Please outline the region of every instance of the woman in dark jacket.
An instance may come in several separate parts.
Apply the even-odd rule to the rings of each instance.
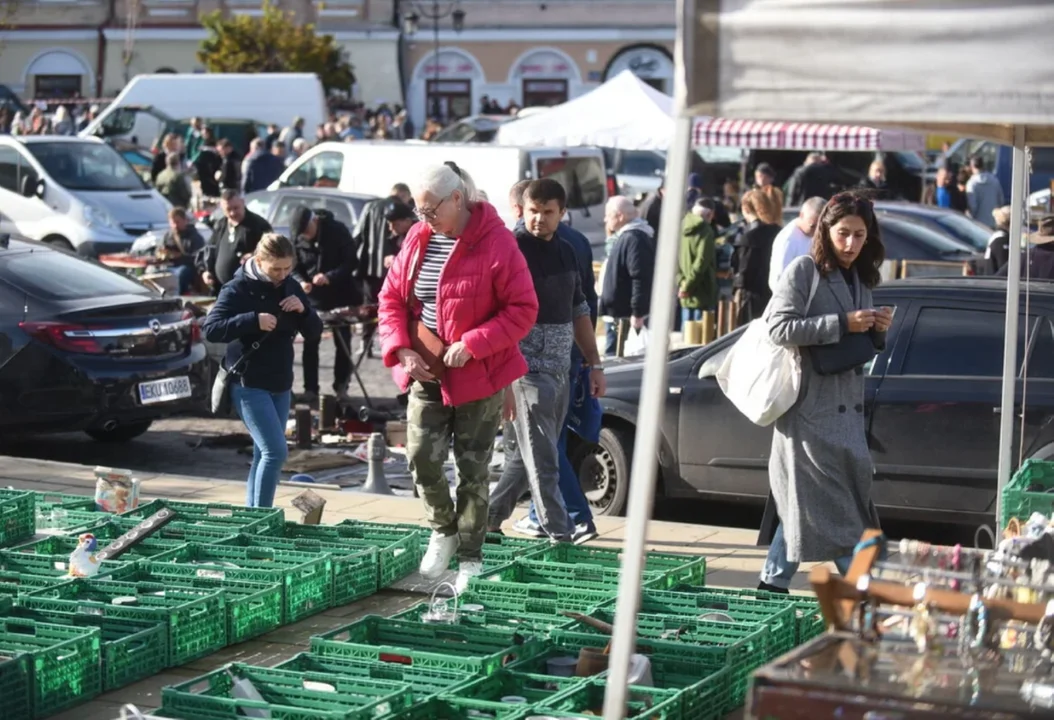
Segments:
[[[737,325],[744,325],[761,316],[772,294],[768,282],[769,267],[773,242],[781,230],[780,217],[781,209],[776,207],[768,196],[761,190],[751,190],[745,194],[741,202],[741,212],[747,225],[736,239],[733,261],[734,274],[733,285],[738,306]]]
[[[295,337],[299,333],[308,341],[317,341],[323,326],[299,285],[291,276],[295,261],[294,245],[284,236],[269,233],[262,237],[251,259],[237,270],[232,281],[224,285],[215,304],[202,324],[206,340],[216,343],[228,343],[224,366],[231,369],[244,355],[251,353],[240,366],[230,385],[232,404],[254,440],[254,455],[248,478],[246,507],[271,507],[287,452],[285,432],[291,400]]]

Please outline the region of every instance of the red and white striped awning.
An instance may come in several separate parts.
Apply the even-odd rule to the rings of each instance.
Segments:
[[[904,151],[922,151],[925,147],[925,139],[922,134],[906,131],[847,125],[739,120],[716,118],[704,118],[696,121],[693,130],[693,142],[695,146],[737,147],[760,149],[846,151],[861,150]]]

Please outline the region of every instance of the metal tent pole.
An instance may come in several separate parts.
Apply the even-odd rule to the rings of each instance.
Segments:
[[[1027,161],[1025,145],[1025,128],[1018,125],[1015,129],[1012,159],[1010,245],[1007,279],[1004,354],[1000,416],[997,488],[997,523],[1001,522],[1003,506],[1003,490],[1009,481],[1015,462],[1013,455],[1013,438],[1016,415],[1017,351],[1021,265],[1021,241],[1023,234],[1023,217],[1026,198]],[[997,538],[1001,528],[997,528]]]
[[[679,247],[684,214],[691,147],[692,118],[677,116],[674,121],[674,133],[667,157],[666,192],[663,199],[650,309],[650,342],[646,351],[632,463],[625,537],[611,651],[604,716],[608,720],[624,720],[630,661],[635,649],[637,616],[646,548],[647,527],[652,513],[657,474],[662,419],[668,390],[668,350],[674,310],[671,298],[675,292]]]

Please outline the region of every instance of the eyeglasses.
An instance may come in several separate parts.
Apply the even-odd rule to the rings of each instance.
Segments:
[[[415,209],[414,212],[418,219],[424,221],[429,220],[433,221],[437,219],[437,212],[447,198],[444,198],[438,202],[434,208],[427,210]]]

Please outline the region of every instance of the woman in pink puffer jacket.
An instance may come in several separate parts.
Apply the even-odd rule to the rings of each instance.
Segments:
[[[387,276],[379,297],[379,328],[383,357],[403,392],[409,390],[407,453],[409,467],[434,531],[420,569],[425,576],[433,579],[446,570],[455,554],[459,557],[458,591],[464,590],[470,577],[481,572],[488,508],[490,463],[494,441],[502,420],[504,389],[528,371],[518,345],[535,323],[538,304],[531,275],[515,240],[490,204],[481,200],[469,175],[451,162],[429,170],[413,190],[418,216],[422,221],[411,228]],[[445,372],[438,383],[420,354],[413,350],[411,322],[417,320],[442,341]],[[458,474],[456,508],[451,498],[444,468],[452,439]]]

